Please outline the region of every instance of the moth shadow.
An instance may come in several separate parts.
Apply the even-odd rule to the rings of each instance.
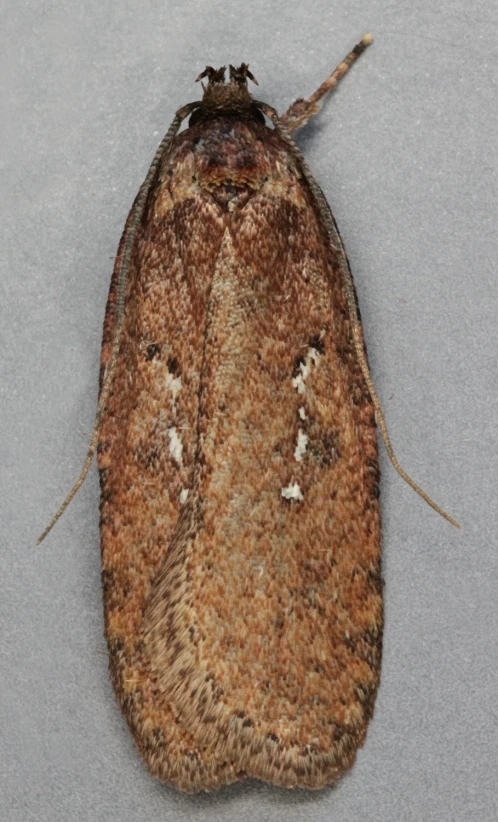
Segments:
[[[185,809],[193,809],[221,808],[239,801],[247,797],[262,797],[269,803],[280,806],[290,805],[294,806],[314,804],[333,794],[337,788],[337,784],[330,785],[320,789],[314,790],[300,788],[288,789],[271,785],[257,779],[247,778],[245,780],[223,787],[213,792],[192,794],[179,794],[173,787],[163,784],[157,784],[159,790],[170,795],[174,793],[177,801],[181,800]],[[345,781],[347,775],[340,780],[341,783]]]
[[[312,119],[295,134],[294,138],[302,154],[306,157],[311,147],[318,142],[322,131],[326,131],[326,124]]]

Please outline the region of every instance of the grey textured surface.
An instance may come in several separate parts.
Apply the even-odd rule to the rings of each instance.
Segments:
[[[1,410],[0,785],[2,817],[10,822],[76,820],[236,820],[310,821],[493,820],[497,819],[497,466],[498,222],[497,5],[473,0],[407,3],[363,2],[230,2],[214,0],[55,3],[51,0],[1,0],[0,60],[2,65],[1,249]],[[206,63],[249,61],[259,81],[258,96],[282,111],[296,95],[311,93],[366,30],[374,32],[375,42],[298,141],[332,206],[346,243],[359,293],[372,369],[401,463],[464,527],[458,532],[436,515],[382,462],[386,612],[383,679],[369,736],[353,771],[334,791],[287,793],[253,781],[193,799],[151,780],[141,763],[108,684],[100,601],[97,474],[95,468],[75,502],[40,549],[34,541],[75,479],[85,453],[96,401],[100,335],[113,257],[127,213],[156,146],[178,106],[199,96],[193,80]]]

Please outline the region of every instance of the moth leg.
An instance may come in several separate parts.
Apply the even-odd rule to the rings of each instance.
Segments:
[[[327,93],[336,87],[338,83],[357,59],[372,42],[372,36],[368,33],[361,40],[336,68],[332,73],[308,99],[298,98],[288,109],[280,119],[289,132],[293,132],[305,125],[309,119],[313,116],[320,110],[321,106],[319,102]]]

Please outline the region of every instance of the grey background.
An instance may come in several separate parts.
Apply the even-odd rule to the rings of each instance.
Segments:
[[[498,222],[497,5],[474,0],[404,3],[369,0],[306,2],[211,0],[202,2],[1,0],[1,120],[1,395],[0,796],[1,816],[9,822],[75,820],[235,820],[310,821],[491,820],[497,819],[497,462]],[[259,81],[258,96],[282,110],[298,95],[310,93],[367,30],[376,38],[314,123],[300,134],[299,142],[334,211],[347,246],[359,294],[372,370],[399,458],[408,471],[463,524],[460,533],[431,511],[396,475],[382,453],[386,624],[383,676],[374,719],[354,770],[332,791],[290,793],[253,781],[207,796],[187,797],[150,779],[139,758],[108,683],[100,600],[97,473],[95,469],[63,519],[38,550],[34,541],[75,480],[86,450],[96,402],[100,337],[112,261],[129,206],[176,108],[200,94],[193,80],[206,63],[249,62]]]

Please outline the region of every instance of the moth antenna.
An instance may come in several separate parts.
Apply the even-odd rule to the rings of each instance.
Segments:
[[[373,41],[372,34],[366,34],[359,42],[348,54],[340,64],[335,69],[332,73],[309,98],[309,102],[313,104],[316,103],[335,87],[359,57]]]
[[[388,456],[396,471],[419,496],[440,515],[454,526],[460,528],[459,523],[442,509],[406,472],[401,466],[392,447],[382,406],[374,386],[365,352],[361,324],[358,312],[352,275],[339,230],[322,191],[315,180],[299,149],[276,110],[266,104],[257,102],[258,106],[273,123],[276,130],[289,147],[300,166],[318,206],[321,215],[326,226],[330,243],[338,252],[340,266],[345,285],[348,303],[348,310],[352,328],[355,351],[374,406],[376,420],[381,433]]]
[[[138,228],[142,218],[149,193],[157,172],[160,163],[169,151],[172,141],[179,129],[182,122],[201,103],[195,102],[187,105],[178,110],[166,134],[160,144],[155,154],[146,177],[133,204],[128,231],[121,258],[117,290],[115,326],[111,354],[105,373],[96,413],[90,444],[82,470],[74,486],[37,541],[37,546],[43,541],[69,505],[86,478],[92,462],[97,446],[101,420],[104,409],[108,399],[118,357],[124,316],[124,300],[132,250]]]
[[[359,57],[373,41],[372,34],[366,34],[359,42],[348,54],[332,73],[308,99],[299,98],[292,104],[281,118],[283,124],[289,132],[293,132],[306,124],[310,118],[316,114],[320,109],[319,101],[330,91],[335,88],[340,81]]]

